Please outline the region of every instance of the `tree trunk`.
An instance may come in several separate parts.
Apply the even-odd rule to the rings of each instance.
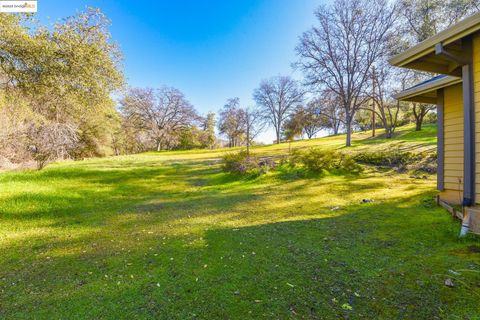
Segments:
[[[280,128],[276,128],[276,144],[280,144]]]
[[[373,99],[372,102],[372,137],[375,137],[376,133],[375,132],[376,122],[375,103],[375,99]],[[373,67],[372,74],[372,96],[375,97],[375,67]]]
[[[391,139],[393,135],[392,130],[392,128],[387,126],[385,128],[386,137],[387,139]]]
[[[335,124],[333,128],[334,132],[334,135],[337,135],[339,131],[339,125],[337,125]]]
[[[346,146],[349,147],[351,146],[351,136],[352,132],[351,123],[351,118],[350,120],[348,116],[347,118],[346,125]]]
[[[250,127],[251,126],[247,125],[247,133],[246,131],[247,135],[246,147],[247,157],[251,156],[250,155]]]
[[[423,120],[423,111],[420,105],[420,109],[418,114],[417,112],[417,105],[415,104],[413,104],[413,113],[415,120],[416,127],[415,130],[417,131],[421,131]]]
[[[415,119],[416,125],[416,126],[415,130],[417,131],[421,131],[422,128],[423,118],[419,117]]]
[[[161,151],[161,142],[159,141],[157,141],[157,149],[156,147],[157,151]]]

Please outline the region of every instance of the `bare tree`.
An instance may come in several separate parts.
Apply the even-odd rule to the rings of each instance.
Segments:
[[[324,90],[321,94],[320,97],[316,98],[310,102],[311,106],[316,110],[315,112],[319,114],[322,129],[326,129],[330,131],[334,134],[338,134],[341,127],[345,124],[345,120],[344,110],[341,106],[340,98],[333,92],[328,90]]]
[[[226,104],[220,113],[219,129],[221,133],[227,135],[229,142],[229,146],[233,147],[245,144],[247,148],[247,155],[249,155],[251,146],[254,140],[265,127],[265,118],[261,110],[255,107],[241,107],[239,98],[233,98],[228,100]]]
[[[436,106],[431,104],[419,103],[413,103],[412,106],[412,111],[415,121],[415,130],[417,131],[421,131],[424,119],[427,114],[431,111],[436,109]]]
[[[44,168],[50,161],[58,159],[65,159],[74,147],[78,139],[77,134],[77,128],[72,126],[71,124],[66,124],[54,122],[46,122],[39,126],[31,124],[28,133],[28,142],[29,140],[28,150],[37,164],[39,170]]]
[[[246,136],[247,157],[250,155],[250,149],[251,145],[256,137],[261,133],[264,128],[266,123],[265,118],[262,112],[258,109],[254,107],[252,108],[246,107],[248,108],[243,109],[244,117],[243,116]]]
[[[233,147],[237,146],[241,144],[244,138],[245,134],[245,117],[244,110],[240,106],[240,102],[239,98],[232,98],[227,100],[227,102],[222,109],[219,114],[218,128],[220,133],[225,135],[228,139],[229,143],[229,147]]]
[[[316,12],[319,25],[301,35],[300,43],[296,49],[300,59],[297,65],[305,74],[307,84],[318,89],[329,89],[339,97],[340,107],[344,109],[346,133],[346,145],[351,146],[352,122],[356,113],[365,101],[364,90],[367,85],[371,68],[374,63],[388,53],[387,48],[390,32],[395,21],[394,9],[387,0],[335,0],[332,6],[321,6]]]
[[[254,92],[253,97],[265,117],[269,120],[270,124],[274,127],[276,135],[276,143],[280,143],[282,127],[285,121],[294,107],[298,104],[302,102],[304,93],[300,88],[297,82],[288,76],[277,76],[261,82],[259,87]]]
[[[182,92],[174,88],[164,87],[158,90],[137,88],[130,89],[128,94],[120,101],[124,114],[138,127],[148,132],[155,145],[156,150],[159,151],[165,148],[171,148],[178,142],[178,138],[181,130],[191,126],[198,116],[193,106],[187,101]]]
[[[363,108],[376,114],[382,123],[385,130],[385,134],[386,138],[391,138],[393,135],[397,126],[400,109],[400,102],[391,97],[395,90],[393,85],[398,82],[402,83],[402,87],[399,89],[403,90],[405,86],[405,79],[400,79],[388,66],[384,65],[378,69],[374,69],[371,76],[374,84],[375,91],[364,94],[370,97],[370,100],[374,102],[374,108],[370,107],[372,106],[368,101],[365,105],[371,105]]]

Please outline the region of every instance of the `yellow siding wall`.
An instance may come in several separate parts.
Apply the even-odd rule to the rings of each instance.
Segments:
[[[476,204],[480,204],[480,34],[476,34],[473,38],[473,70],[474,92],[475,114],[475,134],[476,153],[475,157],[476,161],[476,167],[475,171],[476,175],[475,179],[476,183],[476,193],[475,200]]]
[[[463,106],[462,85],[459,84],[444,88],[444,132],[445,146],[444,190],[441,194],[442,199],[451,203],[461,203],[463,199],[463,150]]]

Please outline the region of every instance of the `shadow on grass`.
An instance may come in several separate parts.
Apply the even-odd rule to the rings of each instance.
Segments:
[[[313,172],[309,171],[304,168],[295,167],[291,167],[287,165],[283,165],[276,168],[275,173],[276,177],[282,180],[287,181],[292,181],[301,179],[314,180],[321,181],[321,179],[329,177],[340,177],[347,178],[358,179],[362,177],[362,172],[358,171],[350,171],[343,169],[338,169],[324,170],[320,172]],[[372,186],[372,188],[376,186]]]
[[[476,239],[455,240],[459,225],[451,222],[444,210],[432,207],[432,193],[428,192],[407,200],[352,205],[323,218],[258,224],[249,226],[225,228],[212,226],[199,234],[172,234],[146,231],[162,221],[158,216],[148,216],[143,220],[136,219],[128,228],[120,223],[109,226],[102,232],[61,240],[53,238],[38,240],[31,255],[13,260],[8,260],[20,247],[3,248],[0,272],[0,318],[102,318],[106,319],[133,318],[180,319],[192,318],[225,319],[318,318],[327,319],[350,318],[378,318],[431,319],[453,314],[466,318],[474,318],[477,314],[480,274],[465,272],[456,277],[447,270],[480,269],[480,254],[458,256],[449,253],[478,243]],[[453,278],[457,285],[454,289],[444,286],[445,277]],[[23,245],[26,249],[32,242],[28,240]],[[51,257],[45,256],[44,251],[50,252]]]
[[[174,220],[181,216],[187,216],[195,213],[208,211],[214,214],[234,209],[239,205],[245,205],[249,202],[260,201],[271,193],[278,193],[277,186],[292,182],[291,191],[299,191],[313,184],[323,184],[323,178],[335,176],[351,180],[348,184],[343,179],[336,184],[342,184],[342,192],[355,193],[384,187],[384,183],[363,180],[361,175],[338,171],[322,174],[301,173],[291,177],[289,172],[280,170],[268,176],[259,176],[239,177],[221,172],[219,166],[208,165],[204,162],[186,162],[165,167],[152,167],[114,168],[109,170],[87,169],[53,169],[4,179],[8,181],[21,182],[32,181],[38,185],[55,186],[54,191],[38,191],[26,193],[19,193],[3,198],[0,210],[0,218],[5,222],[47,220],[46,226],[67,226],[80,224],[101,227],[105,225],[110,218],[123,214],[157,214],[157,222]],[[305,201],[313,201],[308,194],[296,194],[297,198],[306,197]]]
[[[99,165],[93,166],[81,163],[74,167],[60,168],[55,167],[42,171],[27,172],[20,174],[7,174],[0,177],[2,183],[17,183],[34,184],[40,187],[29,192],[19,192],[4,196],[0,208],[0,218],[5,222],[45,220],[49,221],[46,225],[55,226],[82,225],[103,226],[110,217],[130,213],[157,213],[165,220],[174,219],[182,214],[186,215],[196,211],[209,209],[213,212],[232,209],[238,204],[259,199],[260,195],[243,192],[245,188],[257,182],[254,178],[241,180],[234,176],[222,173],[219,165],[211,161],[183,161],[166,164],[162,162],[143,162],[134,166],[127,161],[121,165],[109,166],[105,169],[98,169]]]

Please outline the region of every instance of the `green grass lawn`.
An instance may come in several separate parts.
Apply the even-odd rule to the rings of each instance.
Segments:
[[[460,224],[435,205],[435,177],[414,180],[407,174],[369,169],[357,176],[330,175],[300,179],[274,172],[255,178],[238,178],[222,173],[218,159],[225,150],[165,152],[52,164],[42,171],[1,173],[0,181],[0,319],[342,319],[480,319],[480,242],[477,237],[458,238]],[[355,134],[353,151],[399,148],[412,151],[435,150],[435,128],[429,125],[419,134],[409,126],[400,128],[394,140],[370,139],[368,133]],[[292,148],[315,146],[343,150],[344,135],[292,143]],[[278,155],[287,152],[288,144],[254,148],[257,155]],[[456,287],[447,287],[444,283],[450,277]],[[363,199],[375,200],[364,204]]]

